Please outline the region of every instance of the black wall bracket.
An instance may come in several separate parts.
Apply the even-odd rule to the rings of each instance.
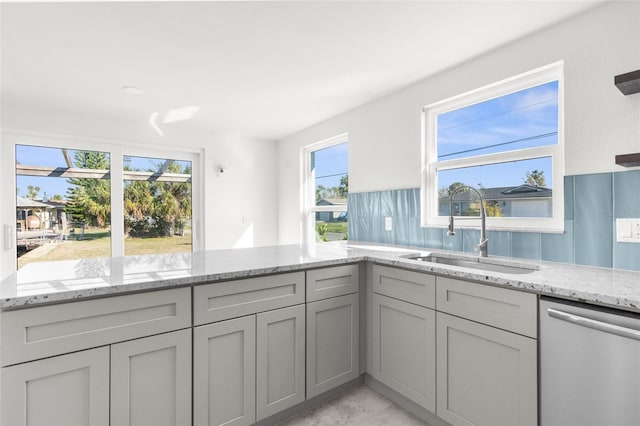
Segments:
[[[614,80],[615,84],[621,92],[625,95],[629,95],[633,94],[640,93],[640,69],[635,71],[615,76]]]

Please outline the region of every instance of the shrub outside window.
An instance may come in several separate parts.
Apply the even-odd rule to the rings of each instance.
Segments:
[[[563,64],[557,63],[427,106],[423,108],[423,166],[421,196],[423,226],[446,226],[451,204],[454,216],[479,216],[479,201],[473,191],[465,190],[465,186],[475,187],[483,194],[487,215],[487,227],[494,229],[505,229],[560,232],[564,229],[563,200],[564,153],[563,134]],[[458,222],[461,227],[478,227],[477,221]],[[452,203],[448,200],[453,192]]]

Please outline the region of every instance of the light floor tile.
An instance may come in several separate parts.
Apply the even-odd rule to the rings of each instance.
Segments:
[[[404,410],[388,399],[365,385],[360,385],[324,404],[313,408],[295,417],[282,422],[278,426],[362,426],[369,425],[373,426],[380,425],[409,426],[428,426],[426,423]]]

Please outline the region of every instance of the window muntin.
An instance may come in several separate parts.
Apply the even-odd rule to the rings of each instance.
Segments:
[[[443,207],[444,192],[455,182],[475,187],[485,192],[489,199],[488,205],[504,203],[501,216],[498,209],[489,208],[487,223],[492,229],[513,229],[557,232],[563,230],[563,189],[562,78],[562,63],[557,63],[481,89],[428,106],[423,109],[424,125],[423,152],[425,165],[422,178],[422,226],[446,226],[449,206]],[[460,226],[477,226],[476,220]],[[515,203],[515,192],[519,192],[519,201]],[[528,181],[535,184],[530,187],[524,186]],[[469,195],[455,195],[453,200]],[[540,175],[544,176],[544,185],[541,185]],[[496,192],[507,192],[497,197]],[[518,204],[518,209],[508,208]]]
[[[306,238],[307,242],[323,242],[347,239],[348,222],[347,207],[348,185],[348,144],[344,135],[307,147],[303,150],[305,158],[305,204]]]

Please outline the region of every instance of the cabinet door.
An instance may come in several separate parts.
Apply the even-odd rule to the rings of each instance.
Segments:
[[[249,425],[255,422],[255,354],[255,315],[249,316],[194,328],[193,348],[194,352],[193,386],[194,398],[194,424],[199,426],[204,425]]]
[[[358,377],[359,373],[359,295],[357,293],[319,301],[307,304],[307,399],[315,396]]]
[[[453,425],[481,425],[494,426],[537,425],[537,359],[536,340],[450,315],[438,312],[437,317],[438,406],[437,415]]]
[[[31,426],[42,425],[79,425],[109,425],[109,347],[104,347],[27,363],[2,369],[2,395],[0,423],[4,425],[27,425]]]
[[[305,400],[305,305],[300,305],[268,312],[257,315],[256,326],[256,351],[257,355],[256,384],[256,410],[257,420],[263,419]]]
[[[112,345],[111,350],[111,423],[118,426],[129,425],[182,425],[191,424],[191,330],[189,329],[130,341]]]
[[[428,410],[435,412],[436,384],[435,341],[435,311],[430,309],[376,294],[372,294],[371,331],[369,335],[371,340],[371,360],[368,371],[373,377]]]

